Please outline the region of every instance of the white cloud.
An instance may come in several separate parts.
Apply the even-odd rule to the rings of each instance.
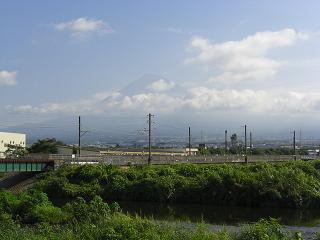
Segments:
[[[17,74],[17,72],[13,71],[14,72],[4,71],[0,71],[0,86],[12,86],[17,84],[16,78]]]
[[[149,89],[155,92],[162,92],[167,91],[173,88],[174,88],[175,84],[174,82],[169,82],[163,79],[161,79],[159,80],[154,82],[148,86],[146,87]]]
[[[109,33],[113,32],[112,28],[105,22],[101,20],[97,20],[84,17],[82,17],[77,19],[66,22],[63,22],[55,24],[54,27],[57,31],[70,31],[73,37],[80,38],[87,36],[90,34],[95,33]]]
[[[211,110],[209,109],[218,110],[224,110],[226,111],[231,110],[235,110],[244,109],[249,110],[255,105],[259,103],[257,102],[263,101],[266,97],[266,92],[262,91],[256,91],[245,89],[247,90],[236,90],[230,89],[222,90],[212,89],[204,87],[198,87],[190,89],[190,94],[186,100],[186,104],[191,107],[195,109],[202,109]]]
[[[230,89],[220,90],[203,87],[190,89],[190,95],[185,100],[185,104],[186,104],[193,109],[201,109],[207,111],[216,110],[229,111],[240,110],[244,112],[261,113],[271,115],[298,115],[302,113],[312,113],[319,112],[318,106],[320,103],[320,94],[316,93],[292,92],[294,91],[284,92],[280,92],[261,90],[252,90],[248,89],[240,90]]]
[[[98,94],[88,99],[74,102],[58,103],[48,103],[37,106],[26,105],[16,106],[8,106],[7,110],[19,112],[27,112],[43,114],[54,114],[58,113],[69,114],[77,114],[81,113],[88,114],[98,114],[110,112],[116,113],[141,112],[156,111],[159,113],[168,113],[192,111],[208,113],[219,112],[230,112],[239,111],[243,113],[263,114],[283,116],[287,117],[308,114],[320,113],[320,94],[315,92],[314,93],[294,92],[278,92],[262,90],[254,90],[248,89],[240,90],[230,89],[220,90],[212,88],[202,87],[191,88],[183,97],[175,97],[165,93],[143,93],[130,96],[123,96],[117,91],[104,94]]]
[[[257,80],[271,78],[278,72],[280,68],[285,62],[273,59],[267,56],[270,51],[275,48],[291,46],[299,40],[308,38],[307,34],[300,33],[293,29],[288,28],[280,31],[272,32],[268,31],[264,32],[258,32],[239,41],[229,41],[216,44],[210,43],[208,39],[199,37],[195,37],[191,40],[190,47],[200,52],[194,57],[187,59],[185,63],[194,64],[201,64],[220,72],[210,79],[211,82],[238,82],[246,80]]]
[[[142,93],[144,94],[140,94],[132,96],[127,96],[122,99],[120,104],[121,108],[125,110],[130,109],[128,110],[156,111],[154,110],[164,113],[171,113],[180,108],[182,107],[183,101],[182,99],[165,94],[153,93]]]

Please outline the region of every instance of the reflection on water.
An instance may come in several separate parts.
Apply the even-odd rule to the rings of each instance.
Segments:
[[[267,218],[271,217],[279,220],[281,224],[291,226],[307,226],[311,227],[320,225],[320,210],[314,210],[307,209],[303,210],[291,209],[269,208],[257,208],[235,207],[219,207],[207,205],[187,204],[165,204],[145,202],[119,202],[123,212],[133,215],[137,215],[145,217],[152,217],[157,220],[175,220],[197,222],[203,221],[210,224],[219,225],[237,225],[251,222],[255,222],[262,218]]]

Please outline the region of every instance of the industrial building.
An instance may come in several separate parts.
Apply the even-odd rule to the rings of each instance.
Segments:
[[[26,134],[17,133],[1,132],[0,133],[0,158],[1,158],[5,157],[5,153],[8,148],[9,145],[17,146],[25,148],[26,146]]]

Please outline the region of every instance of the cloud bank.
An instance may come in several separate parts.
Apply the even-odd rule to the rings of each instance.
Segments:
[[[92,19],[86,17],[82,17],[80,18],[65,22],[61,22],[54,25],[55,30],[60,31],[66,31],[70,32],[73,37],[78,38],[82,38],[94,33],[109,33],[113,32],[112,28],[107,23],[102,20],[98,20]]]
[[[120,113],[130,111],[139,112],[156,111],[160,113],[173,113],[179,111],[214,112],[217,111],[238,111],[259,114],[267,113],[269,115],[293,115],[319,112],[320,94],[316,93],[308,93],[289,91],[291,92],[280,92],[244,89],[244,90],[227,89],[221,90],[204,87],[191,88],[183,97],[172,96],[166,93],[143,93],[130,96],[123,95],[119,92],[113,92],[108,95],[104,94],[103,98],[98,94],[90,98],[81,101],[61,103],[52,103],[42,104],[38,106],[25,105],[17,106],[8,106],[7,110],[19,112],[44,113],[55,113],[74,114],[83,113],[90,114],[105,113],[111,111]]]
[[[13,86],[17,84],[16,78],[17,76],[17,72],[13,71],[11,72],[3,70],[4,71],[0,71],[0,87],[3,86]]]
[[[284,64],[284,62],[279,60],[274,59],[268,56],[271,50],[278,48],[292,46],[298,41],[308,39],[308,35],[289,28],[273,32],[268,31],[256,33],[243,39],[236,41],[229,41],[221,43],[211,43],[208,39],[200,37],[195,37],[191,39],[190,46],[191,49],[197,51],[196,55],[186,60],[186,64],[196,64],[203,65],[210,69],[214,70],[218,73],[210,78],[210,83],[233,83],[250,80],[259,80],[271,78],[275,75]]]
[[[152,91],[157,92],[162,92],[170,90],[173,88],[174,88],[175,84],[174,82],[169,82],[163,79],[161,79],[159,80],[154,82],[147,87],[149,89]]]

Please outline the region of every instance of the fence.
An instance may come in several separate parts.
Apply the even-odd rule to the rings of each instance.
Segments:
[[[50,155],[49,159],[54,161],[56,167],[57,167],[63,164],[93,164],[100,163],[116,165],[120,166],[133,165],[142,165],[147,164],[148,160],[148,156],[144,155],[86,155],[80,156],[60,155]],[[151,162],[154,165],[170,164],[187,163],[201,164],[220,163],[238,163],[245,162],[245,159],[243,155],[221,155],[199,156],[180,156],[158,155],[153,155]],[[294,157],[291,155],[255,155],[251,156],[248,156],[248,162],[260,162],[264,161],[273,162],[277,162],[294,160]],[[304,156],[297,155],[296,160],[305,159],[307,158]]]

